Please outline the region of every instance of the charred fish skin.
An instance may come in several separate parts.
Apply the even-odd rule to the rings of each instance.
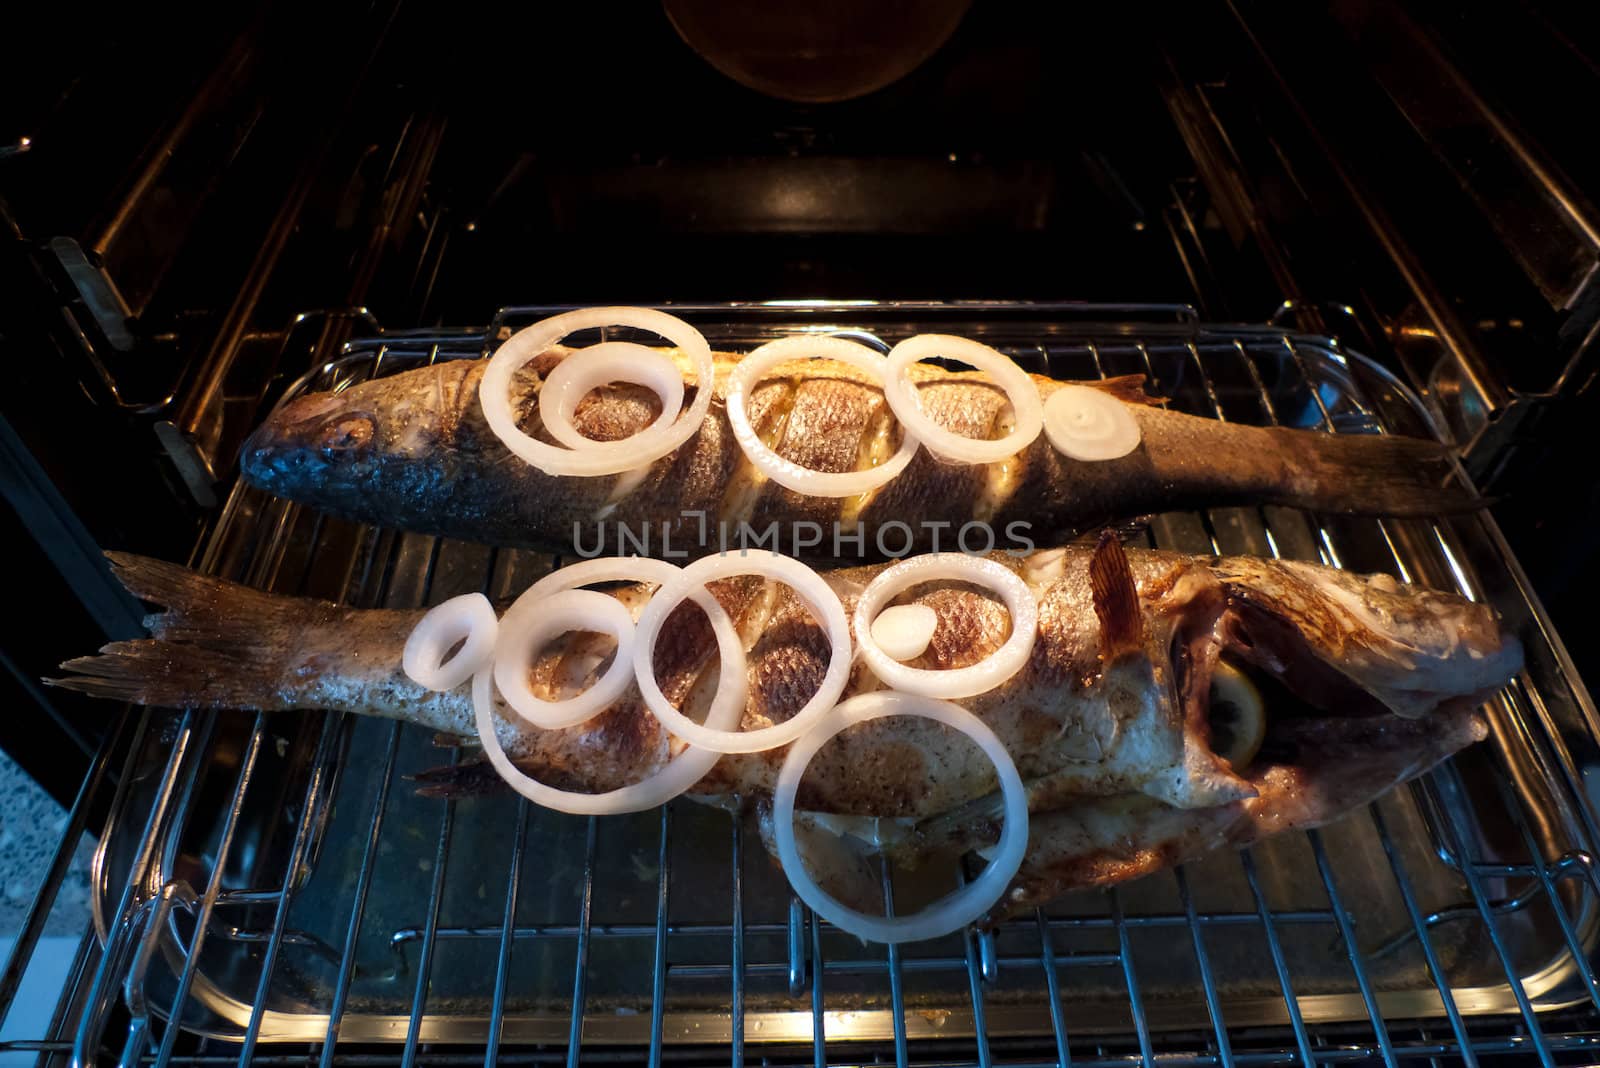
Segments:
[[[1125,403],[1142,431],[1141,446],[1121,459],[1088,463],[1061,456],[1043,436],[1003,463],[967,466],[942,463],[922,448],[905,471],[872,493],[845,499],[808,497],[765,480],[745,458],[730,430],[721,389],[735,357],[718,353],[717,395],[707,419],[686,444],[641,472],[594,478],[552,477],[518,459],[489,431],[477,397],[485,360],[450,361],[366,382],[333,394],[308,394],[282,405],[247,441],[239,458],[244,479],[269,492],[356,520],[490,544],[585,553],[703,554],[746,532],[767,547],[827,558],[848,549],[864,560],[950,547],[964,523],[984,523],[998,542],[1018,523],[1017,537],[1043,546],[1114,520],[1173,509],[1266,502],[1330,513],[1424,515],[1475,508],[1473,499],[1453,481],[1450,453],[1438,443],[1390,436],[1333,435],[1292,429],[1252,427],[1189,416],[1154,405],[1133,378],[1088,383]],[[897,427],[880,390],[852,367],[821,360],[781,365],[748,398],[751,423],[781,457],[823,472],[853,470],[888,458],[898,445]],[[933,421],[960,434],[987,439],[1005,432],[1010,402],[980,373],[916,366],[920,402]],[[598,440],[620,440],[643,428],[657,413],[655,397],[643,388],[619,383],[588,396],[573,417],[579,431]],[[512,404],[525,431],[543,438],[536,404],[542,377],[568,353],[558,347],[514,376]],[[1045,398],[1064,383],[1032,376]],[[689,395],[697,386],[685,364]]]
[[[1304,674],[1333,699],[1326,716],[1428,724],[1432,710],[1491,691],[1521,668],[1521,648],[1487,606],[1375,578],[1353,578],[1310,566],[1115,550],[1106,541],[1095,547],[1072,547],[1014,565],[1035,582],[1040,629],[1030,661],[1007,683],[962,703],[1001,737],[1041,810],[1075,805],[1088,798],[1138,794],[1187,811],[1247,800],[1256,786],[1216,761],[1204,712],[1206,671],[1226,651],[1294,684]],[[467,688],[439,695],[423,689],[400,671],[401,649],[420,612],[361,610],[255,591],[154,560],[113,556],[117,574],[134,594],[170,609],[151,618],[152,638],[106,646],[101,655],[68,662],[60,685],[99,696],[162,705],[262,709],[325,708],[396,718],[466,738],[475,733]],[[800,792],[800,808],[842,814],[925,818],[953,810],[994,791],[994,773],[984,755],[920,718],[869,723],[842,735],[813,761]],[[530,728],[502,707],[496,723],[500,741],[530,775],[566,789],[604,791],[651,774],[682,746],[659,726],[633,688],[608,710],[579,726],[550,732]],[[716,584],[712,590],[739,626],[749,652],[746,730],[788,719],[811,696],[825,671],[831,650],[821,629],[787,588],[749,578]],[[911,593],[939,619],[933,640],[914,666],[955,669],[983,659],[1008,637],[1009,617],[1001,601],[968,586],[944,585]],[[664,629],[654,668],[667,698],[691,708],[708,700],[718,661],[704,615],[688,606]],[[693,790],[700,795],[769,795],[783,752],[725,756]],[[554,692],[582,681],[606,653],[599,637],[577,635],[539,655],[530,668],[534,685]],[[1096,569],[1116,571],[1137,600],[1136,621],[1096,600]],[[868,566],[829,573],[829,582],[849,607],[878,569]],[[480,788],[488,781],[469,770],[449,769],[427,779],[426,786],[442,794]],[[878,687],[859,666],[845,695]],[[637,606],[649,591],[626,586],[614,594]],[[1396,672],[1399,659],[1413,664],[1412,674]]]

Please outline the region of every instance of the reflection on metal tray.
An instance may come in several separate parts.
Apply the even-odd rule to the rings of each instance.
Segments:
[[[125,776],[97,863],[99,931],[109,942],[78,1040],[93,1051],[124,984],[137,1047],[251,1057],[258,1042],[318,1042],[327,1064],[337,1042],[445,1043],[520,1043],[566,1043],[569,1064],[581,1048],[624,1044],[659,1058],[663,1043],[814,1045],[815,1059],[879,1055],[979,1064],[1002,1055],[1093,1063],[1153,1052],[1152,1031],[1183,1029],[1160,1045],[1224,1063],[1243,1050],[1307,1061],[1460,1049],[1560,1051],[1588,1040],[1541,1026],[1541,1013],[1597,997],[1590,962],[1597,935],[1592,809],[1577,785],[1594,761],[1593,709],[1491,523],[1479,515],[1445,522],[1330,520],[1271,506],[1164,515],[1148,524],[1151,544],[1195,552],[1274,554],[1375,571],[1493,601],[1528,647],[1528,669],[1490,707],[1493,736],[1426,779],[1318,832],[1288,835],[1105,891],[1081,892],[987,934],[966,933],[895,949],[862,944],[819,922],[793,899],[747,823],[682,800],[659,812],[596,821],[545,812],[508,796],[447,801],[416,797],[406,776],[462,756],[415,727],[312,711],[266,715],[153,712],[144,722],[137,776]],[[1203,326],[1186,308],[796,304],[682,309],[717,346],[739,349],[793,329],[862,331],[888,342],[925,329],[964,333],[1004,349],[1027,368],[1070,379],[1141,372],[1176,408],[1216,418],[1353,432],[1431,433],[1421,406],[1390,376],[1333,341],[1261,328]],[[557,562],[549,557],[349,525],[237,487],[201,562],[216,573],[283,590],[394,608],[432,603],[469,589],[513,594]],[[544,309],[506,310],[486,332],[383,336],[359,342],[291,390],[327,389],[439,359],[473,358]]]

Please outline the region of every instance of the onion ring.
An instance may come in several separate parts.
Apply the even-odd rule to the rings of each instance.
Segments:
[[[494,657],[494,676],[504,699],[526,722],[543,729],[558,729],[582,723],[621,697],[632,682],[632,652],[635,630],[631,614],[619,600],[601,593],[580,589],[567,589],[536,600],[534,610],[508,614],[502,623]],[[570,631],[595,631],[607,633],[617,640],[617,649],[610,666],[594,684],[576,696],[552,702],[535,696],[527,683],[528,657],[553,638]]]
[[[542,382],[538,397],[540,417],[548,433],[570,449],[591,451],[597,454],[626,451],[631,458],[638,454],[632,438],[603,443],[583,436],[571,422],[578,403],[591,391],[610,382],[625,382],[650,388],[661,401],[662,411],[642,433],[673,424],[681,410],[685,384],[677,364],[654,348],[630,342],[602,342],[587,347],[557,365]]]
[[[788,753],[779,774],[773,798],[773,826],[779,860],[796,894],[817,914],[851,935],[878,942],[901,943],[937,937],[955,931],[983,915],[1001,896],[1019,868],[1028,844],[1028,821],[1026,792],[1013,760],[994,732],[973,714],[950,702],[889,691],[876,691],[851,698],[836,707],[819,728],[801,737]],[[912,916],[878,917],[851,909],[827,894],[806,871],[796,845],[793,825],[796,793],[807,766],[823,745],[839,732],[855,724],[895,715],[909,715],[932,719],[964,733],[980,746],[995,766],[1005,806],[1001,836],[992,860],[976,879]]]
[[[1043,405],[1045,434],[1056,450],[1072,459],[1083,461],[1103,461],[1122,457],[1137,448],[1141,440],[1141,432],[1137,421],[1122,402],[1099,389],[1078,385],[1064,385],[1053,391]]]
[[[956,553],[938,553],[897,561],[874,578],[858,598],[854,620],[854,632],[859,653],[876,676],[890,688],[923,697],[945,699],[969,697],[991,690],[1020,671],[1030,656],[1037,636],[1038,606],[1035,597],[1020,577],[997,561]],[[978,663],[960,669],[936,670],[913,668],[897,661],[882,650],[872,633],[872,625],[879,612],[896,595],[917,584],[941,580],[958,580],[982,585],[1002,596],[1011,616],[1011,633],[1002,647]]]
[[[521,795],[543,807],[575,815],[602,815],[644,811],[666,803],[698,782],[718,761],[722,754],[689,745],[653,775],[637,783],[596,795],[559,790],[539,782],[519,770],[506,754],[496,734],[493,713],[494,673],[483,669],[473,679],[474,718],[485,755],[500,776]],[[692,596],[710,618],[722,660],[716,693],[706,718],[706,726],[715,729],[736,729],[745,709],[748,694],[747,667],[742,641],[728,614],[708,591],[698,590]],[[642,576],[648,581],[660,582],[678,575],[680,569],[666,561],[640,558],[587,560],[552,573],[528,589],[508,613],[533,610],[549,595],[589,583]]]
[[[783,458],[762,441],[748,419],[747,399],[760,375],[786,360],[814,357],[827,357],[885,381],[886,365],[884,357],[861,344],[838,337],[809,335],[786,337],[761,346],[740,359],[726,383],[726,410],[736,440],[753,465],[771,480],[795,492],[820,497],[847,497],[866,493],[898,475],[910,462],[918,446],[917,439],[906,429],[897,452],[890,459],[874,468],[841,472],[819,472]]]
[[[474,718],[484,753],[501,778],[518,793],[542,807],[575,815],[606,815],[645,811],[667,803],[702,779],[723,755],[689,744],[656,773],[636,783],[596,795],[561,790],[539,782],[518,769],[503,750],[494,728],[492,698],[494,683],[492,672],[483,670],[473,678]],[[742,643],[731,621],[719,607],[711,619],[723,657],[718,689],[705,723],[717,729],[736,728],[744,712],[747,696]]]
[[[656,461],[681,446],[699,430],[708,414],[714,391],[714,363],[709,345],[701,333],[681,320],[664,312],[643,308],[605,307],[575,310],[552,316],[515,333],[493,354],[480,381],[479,402],[492,432],[515,454],[547,474],[586,477],[616,474]],[[688,408],[670,425],[658,419],[648,428],[620,442],[592,442],[568,449],[541,442],[519,430],[509,396],[514,373],[568,334],[584,329],[623,324],[651,331],[673,342],[693,361],[697,378],[696,396]],[[570,386],[584,380],[577,370],[560,380]],[[598,355],[609,359],[617,351],[608,347]],[[581,359],[588,348],[572,354],[567,360]],[[663,412],[671,407],[663,396]]]
[[[499,626],[493,606],[482,593],[468,593],[446,600],[428,611],[408,636],[402,655],[402,668],[409,678],[428,689],[441,692],[454,689],[473,676],[494,654]],[[465,642],[453,657],[445,657],[457,642]]]
[[[1043,426],[1040,393],[1028,375],[1004,354],[970,339],[947,335],[921,334],[900,342],[888,353],[884,384],[885,397],[905,431],[946,461],[972,464],[1001,462],[1025,448],[1037,438]],[[985,372],[1007,396],[1014,411],[1014,428],[1005,437],[993,440],[968,439],[937,424],[923,410],[916,389],[905,374],[914,362],[942,355],[971,365]]]
[[[633,662],[640,692],[646,703],[669,731],[694,745],[719,753],[755,753],[794,741],[812,727],[840,697],[849,679],[852,661],[849,622],[838,596],[816,572],[795,560],[767,550],[753,550],[741,556],[708,556],[683,568],[671,581],[664,583],[639,617]],[[654,677],[653,656],[658,635],[670,612],[693,591],[703,591],[705,584],[727,576],[758,574],[789,584],[826,631],[831,645],[829,664],[818,690],[794,716],[781,723],[749,732],[721,729],[696,723],[669,704]]]
[[[553,598],[592,583],[623,580],[642,580],[660,584],[677,577],[682,569],[658,558],[593,558],[561,568],[536,581],[508,608],[499,624],[500,639],[495,648],[495,679],[504,700],[530,723],[552,729],[558,726],[570,726],[588,717],[548,723],[543,719],[553,704],[531,693],[525,668],[529,637],[538,635],[541,617]],[[631,652],[635,641],[635,628],[630,617],[625,628],[606,629],[618,639],[617,655],[602,679],[572,701],[584,701],[605,685],[606,701],[595,699],[593,713],[622,695],[633,673]],[[693,600],[714,620],[726,613],[707,590],[694,593]],[[743,681],[744,650],[741,642],[737,650],[739,677]],[[545,630],[544,640],[561,631]]]

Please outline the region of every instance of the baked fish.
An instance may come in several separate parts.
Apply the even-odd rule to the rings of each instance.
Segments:
[[[1426,515],[1470,509],[1475,503],[1453,478],[1450,453],[1438,443],[1392,436],[1339,435],[1223,423],[1169,411],[1144,394],[1139,376],[1086,383],[1124,403],[1142,433],[1140,446],[1120,459],[1082,463],[1058,453],[1043,435],[1006,461],[972,466],[944,463],[922,447],[903,471],[874,491],[848,498],[809,497],[769,481],[749,462],[730,429],[722,389],[736,356],[717,354],[716,397],[702,426],[685,444],[654,463],[623,475],[584,478],[551,476],[518,458],[489,430],[478,398],[485,360],[443,362],[331,392],[303,395],[279,407],[243,446],[240,462],[245,480],[277,495],[363,522],[497,545],[594,555],[698,556],[714,548],[761,547],[816,558],[882,559],[939,550],[975,552],[1063,544],[1074,534],[1149,513],[1196,507],[1272,502],[1324,513]],[[751,392],[747,408],[752,426],[778,456],[815,471],[838,472],[869,468],[889,459],[899,447],[899,427],[879,388],[854,367],[825,359],[780,364]],[[963,436],[988,439],[1009,433],[1010,403],[983,373],[913,365],[922,407],[936,423]],[[572,419],[580,434],[603,442],[625,438],[647,426],[660,411],[654,394],[639,386],[617,383],[586,396]],[[557,347],[528,364],[512,380],[512,407],[524,431],[544,441],[537,401],[542,379],[571,351]],[[1031,376],[1044,399],[1065,383]],[[694,371],[680,355],[678,361],[693,395]]]
[[[994,690],[960,702],[998,734],[1027,785],[1030,808],[1042,816],[1012,899],[1021,904],[1077,886],[1130,877],[1223,844],[1332,819],[1485,735],[1476,706],[1521,668],[1522,649],[1491,608],[1451,595],[1302,563],[1128,550],[1107,536],[1096,546],[1073,546],[1008,561],[1028,583],[1039,604],[1038,638],[1026,666]],[[469,688],[439,694],[423,689],[401,672],[401,650],[422,612],[361,609],[266,593],[138,556],[111,554],[116,574],[133,594],[169,609],[146,620],[152,638],[118,643],[62,666],[71,674],[53,683],[96,696],[160,705],[279,710],[332,709],[401,719],[461,739],[475,734]],[[980,844],[995,828],[984,812],[997,784],[982,752],[927,720],[899,718],[853,727],[817,754],[802,784],[797,807],[815,813],[918,821],[909,849]],[[681,747],[645,708],[634,687],[610,708],[575,728],[541,732],[499,707],[498,738],[523,771],[554,786],[581,791],[611,790],[655,771]],[[825,635],[786,586],[754,577],[721,580],[710,589],[733,618],[748,649],[747,731],[784,720],[806,702],[823,675],[830,654]],[[907,592],[938,617],[932,642],[912,666],[949,670],[985,659],[1009,636],[1009,616],[1000,600],[965,583],[931,583]],[[654,668],[666,697],[692,714],[708,705],[719,663],[705,614],[687,604],[663,628]],[[585,687],[604,668],[611,638],[573,633],[536,656],[529,669],[535,690],[555,698]],[[784,750],[725,756],[689,793],[759,803],[773,788]],[[420,775],[421,789],[444,796],[494,789],[500,780],[486,763],[468,762]],[[1253,729],[1219,716],[1217,681],[1242,678],[1260,702]],[[848,610],[879,568],[860,567],[825,574]],[[641,583],[610,590],[636,614],[652,589]],[[879,687],[858,662],[846,696]]]

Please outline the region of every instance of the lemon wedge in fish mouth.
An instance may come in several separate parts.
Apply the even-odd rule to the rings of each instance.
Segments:
[[[1213,670],[1210,682],[1208,713],[1212,751],[1227,761],[1236,772],[1244,770],[1255,757],[1263,742],[1266,724],[1264,701],[1259,690],[1246,674],[1224,660],[1218,660]]]

